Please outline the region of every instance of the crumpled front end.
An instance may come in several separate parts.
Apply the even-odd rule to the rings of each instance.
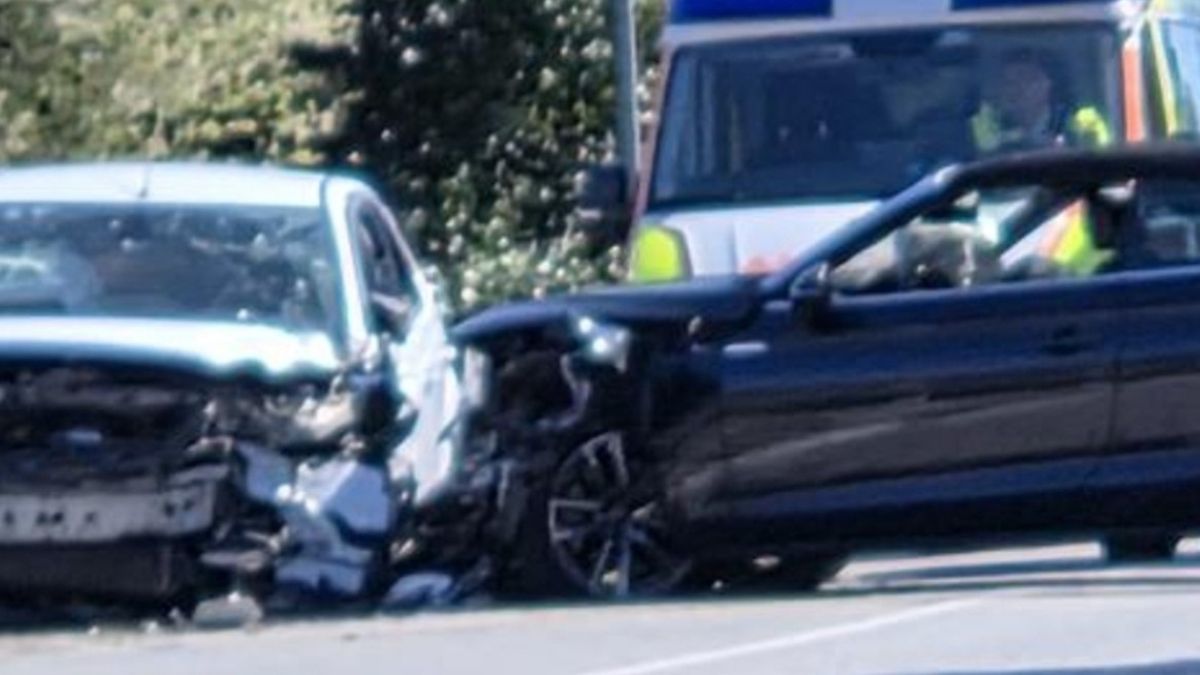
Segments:
[[[159,601],[244,589],[259,591],[286,589],[325,596],[358,596],[370,590],[384,562],[383,555],[411,489],[404,477],[389,475],[387,458],[370,449],[394,446],[378,436],[397,433],[394,404],[380,399],[378,383],[365,378],[266,386],[247,380],[221,381],[159,370],[58,364],[47,366],[6,366],[0,373],[0,594],[24,597],[89,597]]]

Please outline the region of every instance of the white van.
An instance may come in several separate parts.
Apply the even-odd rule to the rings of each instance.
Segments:
[[[632,208],[634,225],[629,237],[631,280],[642,282],[674,281],[697,276],[768,273],[831,232],[939,166],[1018,148],[980,142],[980,117],[1008,59],[1019,53],[1036,58],[1051,81],[1056,109],[1087,116],[1099,131],[1090,142],[1110,143],[1195,135],[1200,123],[1200,1],[1177,0],[674,0],[662,45],[665,78],[635,195],[621,188],[632,183],[624,167],[599,167],[588,173],[581,201],[587,210],[608,214]],[[1062,134],[1047,143],[1074,141]]]

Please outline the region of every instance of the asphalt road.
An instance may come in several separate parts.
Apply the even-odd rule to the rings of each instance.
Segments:
[[[1200,673],[1200,542],[1188,542],[1176,563],[1112,568],[1101,563],[1098,547],[1089,544],[920,558],[895,557],[856,561],[820,593],[785,597],[725,598],[615,606],[487,608],[401,617],[367,617],[270,623],[257,629],[214,632],[139,630],[135,625],[0,635],[0,673],[49,675],[154,673],[159,675],[249,673],[343,674],[462,674],[499,673],[575,675],[874,673]]]

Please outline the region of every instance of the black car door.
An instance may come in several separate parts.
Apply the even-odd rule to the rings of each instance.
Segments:
[[[1144,187],[1139,216],[1125,240],[1124,256],[1130,262],[1119,276],[1132,299],[1125,311],[1121,325],[1113,452],[1091,481],[1094,491],[1102,496],[1104,522],[1114,528],[1154,526],[1194,527],[1200,523],[1200,303],[1200,191],[1195,183]]]
[[[718,505],[709,510],[737,536],[815,540],[820,538],[961,535],[978,531],[1018,531],[1068,525],[1080,512],[1065,505],[1077,497],[1109,439],[1118,319],[1112,312],[1117,297],[1105,291],[1106,277],[855,297],[835,297],[821,326],[799,319],[788,301],[770,305],[755,328],[723,347],[724,428],[727,457],[719,469]]]

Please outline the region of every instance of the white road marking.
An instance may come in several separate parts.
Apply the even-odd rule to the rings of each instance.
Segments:
[[[647,675],[707,665],[739,658],[786,650],[818,642],[849,636],[903,623],[911,622],[959,611],[982,603],[982,598],[969,598],[933,604],[859,621],[715,650],[703,651],[606,670],[592,671],[581,675]]]

